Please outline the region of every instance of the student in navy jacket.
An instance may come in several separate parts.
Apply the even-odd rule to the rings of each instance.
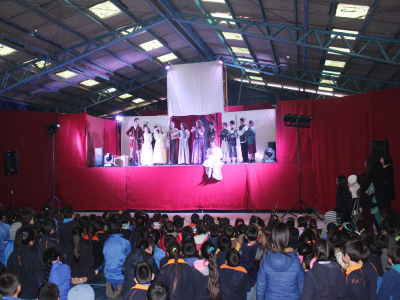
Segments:
[[[226,259],[225,258],[228,250],[231,249],[232,245],[231,239],[226,235],[221,235],[218,240],[218,247],[219,251],[217,254],[217,263],[218,267],[219,267],[224,264]]]
[[[249,296],[250,296],[255,285],[257,281],[257,276],[260,266],[260,261],[261,257],[256,259],[257,251],[260,245],[257,241],[259,234],[259,227],[255,224],[250,224],[246,231],[245,236],[248,242],[243,243],[241,247],[239,252],[241,256],[240,259],[240,265],[246,269],[249,276],[251,291],[249,291]]]
[[[101,267],[102,267],[104,263],[104,259],[103,248],[104,242],[100,241],[97,234],[97,227],[93,224],[89,224],[86,229],[86,233],[83,237],[83,238],[87,243],[95,259],[94,269],[97,270]]]
[[[18,300],[21,298],[17,298],[21,291],[21,283],[19,275],[17,271],[13,270],[5,270],[0,276],[0,294],[2,295],[2,299],[5,300]]]
[[[56,225],[54,220],[52,219],[45,219],[42,224],[42,231],[43,233],[38,242],[37,249],[39,258],[40,258],[43,264],[45,263],[43,260],[43,253],[48,249],[53,247],[58,249],[60,252],[60,260],[62,263],[66,263],[66,260],[65,253],[61,245],[57,240],[56,235]]]
[[[383,275],[383,280],[378,293],[378,300],[390,300],[388,299],[396,300],[400,300],[400,246],[393,246],[389,248],[387,257],[388,261],[391,266],[388,272]]]
[[[361,259],[367,255],[369,250],[358,240],[353,241],[349,241],[344,244],[341,249],[342,253],[342,259],[345,264],[344,268],[346,276],[346,285],[347,289],[346,294],[346,298],[354,300],[370,299],[371,285],[369,278],[362,269],[363,267],[363,263]]]
[[[256,290],[257,300],[278,299],[299,299],[301,296],[305,277],[303,268],[298,257],[292,252],[285,252],[285,249],[289,246],[290,238],[290,234],[287,224],[280,223],[272,229],[272,237],[273,249],[268,251],[261,263],[257,278]]]
[[[170,300],[169,291],[169,289],[167,285],[162,282],[156,282],[152,284],[151,284],[148,290],[147,296],[147,300]]]
[[[239,300],[246,300],[247,294],[250,290],[250,286],[249,279],[247,272],[245,268],[239,266],[240,258],[239,252],[235,249],[228,249],[226,256],[226,264],[221,265],[219,272],[220,294],[222,300],[228,300],[232,299]]]
[[[150,242],[146,239],[140,239],[137,245],[137,249],[133,248],[126,258],[124,262],[123,270],[124,272],[124,280],[122,288],[122,296],[126,295],[129,290],[134,286],[136,282],[134,280],[136,272],[136,267],[140,262],[145,261],[150,265],[152,270],[153,276],[157,279],[159,272],[159,270],[152,255],[152,247]]]
[[[218,280],[219,270],[218,270],[215,245],[211,241],[207,241],[202,244],[200,251],[201,260],[196,261],[192,270],[191,279],[191,284],[190,295],[192,295],[192,300],[215,300],[220,299],[220,286]]]
[[[134,281],[135,285],[128,290],[125,294],[123,300],[146,300],[149,287],[150,287],[151,281],[153,281],[155,277],[150,264],[144,261],[140,261],[136,266],[132,277]]]
[[[59,300],[68,300],[68,293],[71,287],[71,270],[70,266],[61,263],[60,258],[61,252],[56,248],[53,247],[46,250],[43,255],[43,259],[45,262],[45,277],[43,283],[51,282],[57,285],[59,290]]]
[[[196,244],[190,237],[182,242],[182,248],[183,260],[188,263],[191,267],[193,267],[195,262],[200,259],[197,257]]]
[[[167,264],[162,267],[157,280],[164,283],[168,286],[171,300],[185,300],[190,296],[188,295],[193,295],[193,291],[191,289],[191,277],[192,269],[189,264],[180,258],[181,248],[178,242],[174,241],[168,245],[167,249],[168,255],[171,259],[169,260]]]
[[[7,263],[7,269],[11,269],[16,271],[19,273],[21,282],[22,289],[19,297],[22,299],[36,299],[37,295],[37,289],[39,288],[39,284],[43,281],[45,273],[44,272],[44,267],[36,252],[30,250],[34,245],[36,237],[36,233],[35,230],[29,227],[22,227],[18,236],[16,236],[17,243],[17,247],[10,256]]]
[[[340,266],[335,261],[334,246],[325,240],[317,240],[314,246],[316,261],[313,266],[313,268],[308,271],[306,275],[302,292],[302,300],[311,300],[334,299],[341,299],[345,297],[346,293],[345,275],[344,275]]]
[[[72,234],[72,230],[74,227],[79,225],[74,219],[74,210],[72,206],[70,205],[66,205],[62,211],[63,221],[59,222],[58,228],[58,232],[60,240],[60,243],[64,251],[66,254],[68,246],[71,244]]]

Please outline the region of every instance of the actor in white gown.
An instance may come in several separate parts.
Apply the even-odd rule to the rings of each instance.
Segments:
[[[144,143],[143,141],[141,152],[142,150],[141,157],[141,164],[144,166],[149,166],[153,165],[153,156],[152,139],[152,135],[149,128],[146,123],[143,127],[143,135]]]
[[[161,127],[156,126],[154,129],[154,138],[156,141],[154,149],[153,158],[153,164],[166,164],[167,162],[166,152],[164,140],[165,138],[164,134],[162,132],[162,127],[160,126]]]
[[[190,132],[188,131],[186,123],[182,122],[181,125],[181,131],[180,129],[177,133],[173,134],[179,136],[179,147],[178,164],[190,164],[189,148],[188,141],[188,140],[190,136]]]
[[[211,140],[210,147],[207,151],[206,156],[207,158],[203,165],[205,167],[205,171],[208,176],[208,178],[212,177],[217,180],[222,180],[222,174],[221,169],[223,165],[223,162],[221,161],[222,155],[221,147],[220,149],[216,144],[215,140]]]

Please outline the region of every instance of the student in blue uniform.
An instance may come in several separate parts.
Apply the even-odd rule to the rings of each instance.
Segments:
[[[5,300],[19,300],[21,299],[17,297],[21,291],[21,283],[19,275],[17,271],[13,270],[7,270],[1,274],[0,277],[0,294],[3,295],[2,299]]]
[[[140,261],[136,266],[134,270],[134,274],[132,277],[135,283],[135,285],[126,292],[123,299],[126,300],[147,300],[147,294],[149,287],[151,283],[154,279],[154,273],[152,272],[152,268],[149,263],[144,261]]]
[[[235,249],[232,248],[227,251],[225,264],[220,267],[219,275],[220,291],[221,299],[224,300],[234,299],[237,300],[246,300],[247,294],[250,290],[249,277],[245,268],[239,266],[240,258],[239,252]]]
[[[378,296],[378,300],[388,300],[392,298],[394,300],[400,300],[400,246],[393,246],[389,248],[387,257],[388,261],[391,266],[388,272],[383,275],[383,280],[379,290]]]
[[[200,259],[197,256],[196,245],[192,239],[190,237],[182,242],[182,248],[183,260],[188,263],[191,267],[193,267],[195,262]]]
[[[60,261],[65,264],[66,260],[65,253],[60,243],[57,241],[56,236],[56,225],[54,220],[52,219],[45,219],[42,224],[42,233],[43,233],[38,242],[37,249],[40,260],[44,263],[43,258],[43,253],[48,249],[53,247],[57,248],[60,252]]]
[[[147,295],[147,300],[170,300],[169,291],[169,289],[167,285],[162,282],[154,282],[149,288]]]
[[[219,251],[217,254],[217,261],[218,267],[219,267],[224,264],[226,259],[225,258],[228,250],[231,249],[232,243],[230,238],[226,235],[221,235],[218,240],[218,247]]]

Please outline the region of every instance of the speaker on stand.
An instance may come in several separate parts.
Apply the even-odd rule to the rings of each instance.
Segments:
[[[19,151],[5,151],[4,153],[3,151],[4,169],[4,173],[6,176],[10,175],[11,179],[10,192],[11,190],[11,203],[9,207],[8,206],[7,211],[10,211],[14,209],[19,210],[19,208],[18,207],[14,205],[13,194],[13,179],[12,175],[16,175],[19,173],[18,152]]]
[[[389,143],[387,139],[382,139],[384,140],[372,140],[370,143],[371,156],[378,160],[378,162],[383,155],[384,154],[389,154]]]

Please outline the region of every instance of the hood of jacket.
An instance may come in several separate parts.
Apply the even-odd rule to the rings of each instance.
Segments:
[[[329,278],[331,279],[324,282],[324,286],[331,287],[335,287],[340,280],[339,276],[343,276],[342,275],[341,269],[339,265],[333,262],[315,262],[313,266],[312,270],[311,270],[315,277],[318,278]]]

